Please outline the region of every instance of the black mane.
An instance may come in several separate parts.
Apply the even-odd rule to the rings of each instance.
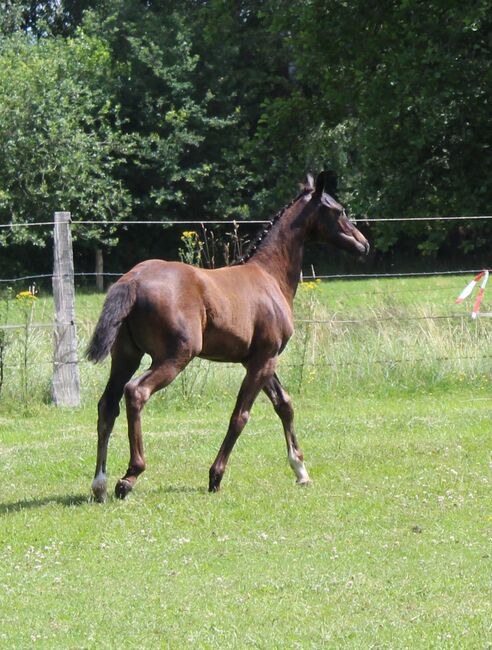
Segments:
[[[279,221],[285,212],[298,200],[308,192],[313,192],[313,187],[305,184],[299,194],[286,205],[270,220],[266,223],[265,227],[260,228],[255,237],[249,245],[245,254],[232,262],[231,266],[242,265],[252,258],[260,248],[263,243],[275,224]]]

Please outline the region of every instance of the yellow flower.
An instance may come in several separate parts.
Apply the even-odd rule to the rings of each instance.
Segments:
[[[19,292],[16,296],[16,299],[21,300],[37,300],[37,298],[31,291],[27,290],[28,291],[23,291]]]
[[[317,286],[317,282],[313,281],[309,281],[307,282],[302,282],[301,285],[302,289],[306,291],[311,291],[316,289],[318,285]]]
[[[191,240],[197,238],[198,236],[197,232],[195,231],[184,231],[181,238],[183,241],[187,240]]]

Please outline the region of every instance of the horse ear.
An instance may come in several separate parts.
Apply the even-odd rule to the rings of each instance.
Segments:
[[[337,181],[337,177],[336,173],[332,170],[325,171],[325,191],[334,197],[336,196],[338,183]]]
[[[314,190],[314,179],[312,175],[313,174],[308,173],[306,176],[303,186],[305,190],[311,191]]]
[[[326,192],[333,196],[336,194],[337,188],[337,176],[332,170],[320,172],[316,180],[315,193],[320,196],[324,192]]]
[[[319,196],[323,193],[325,185],[325,173],[324,171],[319,173],[316,179],[315,190],[315,194]]]

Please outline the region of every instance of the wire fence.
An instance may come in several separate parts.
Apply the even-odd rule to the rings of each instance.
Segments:
[[[124,227],[130,225],[147,225],[169,227],[201,226],[204,230],[207,226],[217,225],[238,227],[242,226],[271,224],[271,219],[261,220],[141,220],[79,220],[73,219],[69,221],[72,226],[86,226],[93,225],[102,226],[106,225]],[[443,275],[466,275],[478,273],[481,269],[460,269],[429,271],[372,273],[350,273],[316,274],[313,269],[312,274],[304,274],[301,279],[308,280],[373,279],[384,278],[429,277]],[[368,224],[372,223],[419,222],[491,220],[492,215],[444,215],[440,216],[372,217],[364,217],[359,219],[360,222]],[[5,284],[53,278],[53,274],[45,273],[6,278],[0,278],[0,285]],[[53,228],[54,221],[44,221],[40,222],[29,222],[0,224],[0,229],[8,229],[46,227]],[[116,278],[122,276],[121,272],[82,272],[78,272],[73,275],[79,278],[99,277]]]
[[[386,326],[428,322],[442,323],[455,321],[462,324],[470,318],[469,313],[459,312],[412,314],[389,314],[384,311],[376,315],[364,314],[359,317],[350,316],[344,317],[337,313],[328,318],[311,316],[295,318],[295,324],[301,328],[318,327],[325,328]],[[429,271],[370,273],[338,273],[318,275],[312,267],[312,272],[301,276],[301,282],[311,282],[315,280],[349,280],[407,279],[414,278],[431,279],[441,276],[445,277],[477,274],[482,269],[452,269]],[[116,226],[135,225],[154,225],[180,227],[192,226],[227,225],[233,226],[263,224],[269,221],[214,221],[210,222],[196,221],[127,221],[74,221],[70,225],[112,225]],[[345,292],[347,296],[368,296],[385,298],[395,294],[414,293],[420,294],[449,291],[451,299],[456,297],[461,287],[461,282],[456,288],[428,286],[390,288],[387,292],[384,288],[362,288]],[[284,363],[284,368],[314,367],[339,368],[343,366],[356,368],[359,362],[345,357],[343,361],[324,358],[313,360],[303,358],[301,361]],[[436,353],[433,360],[440,363],[463,362],[481,362],[492,358],[480,350],[475,354],[470,354],[470,350],[463,349],[449,354]],[[406,356],[395,353],[390,356],[375,356],[370,359],[370,364],[377,366],[396,366],[404,364],[424,364],[429,357],[420,355]],[[447,217],[403,217],[391,219],[375,218],[359,220],[365,223],[389,221],[442,221],[485,220],[492,219],[488,214],[483,216]],[[42,273],[0,278],[0,287],[22,283],[57,279],[52,273]],[[85,278],[104,277],[110,279],[121,277],[121,272],[74,272],[74,278]],[[26,323],[0,323],[0,332],[5,334],[26,331]],[[42,222],[15,224],[0,224],[0,228],[41,227],[53,227],[53,222]],[[54,322],[30,322],[28,326],[30,331],[49,331],[54,329]],[[16,364],[2,362],[2,372],[22,369],[24,361]],[[36,366],[53,366],[53,359],[36,359]],[[84,365],[88,363],[80,356],[74,363]],[[492,312],[482,312],[479,317],[486,318],[492,316]],[[222,364],[223,367],[236,367],[232,364]],[[451,296],[451,290],[456,294]]]
[[[271,223],[271,219],[259,220],[150,220],[79,220],[75,219],[70,222],[74,226],[80,225],[89,226],[95,225],[100,226],[106,225],[123,227],[129,225],[138,225],[183,226],[231,225],[235,226],[248,225],[259,225]],[[492,215],[443,215],[441,216],[364,217],[357,218],[356,222],[369,223],[427,222],[446,221],[464,221],[487,220],[492,219]],[[53,227],[53,221],[44,221],[42,222],[13,222],[5,224],[0,224],[0,229],[8,229],[38,227]]]
[[[302,274],[301,281],[316,280],[341,280],[407,278],[448,276],[475,275],[483,269],[456,269],[454,270],[449,270],[426,272],[406,272],[376,273],[344,274],[340,273],[336,274]],[[20,276],[8,278],[0,278],[0,283],[11,284],[28,281],[33,281],[43,279],[50,279],[58,277],[50,273],[38,274]],[[99,273],[91,272],[75,272],[73,277],[84,278],[90,278],[100,276],[110,278],[118,278],[124,275],[120,272],[103,272]],[[427,289],[401,289],[397,291],[427,291]]]

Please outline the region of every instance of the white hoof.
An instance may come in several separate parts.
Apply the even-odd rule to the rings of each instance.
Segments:
[[[296,482],[297,485],[302,485],[307,486],[305,485],[310,485],[313,483],[311,479],[310,479],[308,475],[307,477],[303,477],[302,479],[298,479]]]
[[[92,491],[95,499],[98,503],[102,503],[106,502],[107,498],[107,483],[106,474],[100,473],[94,479],[92,483]]]
[[[296,476],[297,480],[297,484],[303,485],[311,483],[311,480],[309,476],[306,468],[302,459],[302,455],[297,453],[294,449],[290,449],[288,456],[289,463]]]

